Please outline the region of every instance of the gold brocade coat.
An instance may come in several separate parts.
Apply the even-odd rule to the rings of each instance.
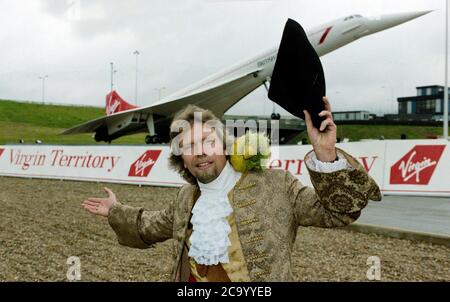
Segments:
[[[381,201],[381,194],[378,186],[356,159],[342,150],[338,149],[346,158],[352,168],[328,173],[315,172],[306,165],[314,188],[305,186],[289,172],[282,170],[267,170],[244,173],[229,195],[234,214],[240,242],[250,279],[249,281],[292,281],[291,262],[291,253],[297,232],[298,226],[312,226],[329,228],[348,225],[356,220],[369,200]],[[186,184],[180,189],[176,199],[168,208],[158,211],[150,211],[116,203],[109,211],[108,222],[116,233],[120,244],[136,248],[148,248],[159,242],[174,238],[172,281],[187,281],[190,273],[185,241],[192,208],[200,193],[198,185]]]

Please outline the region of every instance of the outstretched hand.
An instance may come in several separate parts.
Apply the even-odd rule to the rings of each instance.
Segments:
[[[325,162],[331,162],[336,159],[337,155],[335,147],[337,135],[337,127],[333,120],[331,108],[330,104],[327,97],[323,97],[324,104],[325,110],[319,113],[319,117],[327,117],[322,122],[320,126],[320,130],[314,127],[311,117],[308,111],[304,110],[305,120],[306,125],[309,138],[312,145],[316,154],[318,160]]]
[[[109,188],[105,187],[104,188],[105,192],[109,195],[108,196],[107,198],[102,198],[90,197],[83,201],[82,206],[90,213],[102,216],[107,217],[110,209],[113,205],[114,204],[118,202],[115,195]]]

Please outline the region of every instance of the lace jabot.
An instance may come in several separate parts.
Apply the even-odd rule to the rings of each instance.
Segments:
[[[227,195],[233,188],[243,173],[235,171],[228,161],[217,178],[211,182],[206,184],[198,182],[201,194],[192,210],[193,215],[191,221],[193,227],[193,231],[190,240],[191,245],[189,251],[189,256],[194,258],[197,263],[205,265],[215,265],[219,263],[229,263],[228,248],[231,244],[228,236],[231,231],[227,218],[233,211]]]

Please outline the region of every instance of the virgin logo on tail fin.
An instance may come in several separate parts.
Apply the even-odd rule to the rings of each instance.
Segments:
[[[137,108],[139,107],[132,105],[128,103],[120,97],[116,91],[112,91],[106,95],[106,108],[105,106],[106,114],[107,116],[111,115],[115,113],[132,109]]]

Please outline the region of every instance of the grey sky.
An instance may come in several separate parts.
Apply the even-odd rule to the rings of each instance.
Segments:
[[[391,97],[415,95],[415,86],[444,83],[444,46],[445,0],[330,0],[312,1],[308,0],[246,1],[182,0],[133,0],[129,1],[109,0],[79,0],[79,10],[75,0],[0,0],[1,21],[0,42],[0,99],[41,100],[41,82],[38,77],[45,74],[50,75],[46,82],[46,100],[53,103],[84,104],[103,107],[105,96],[110,88],[110,61],[114,62],[117,71],[115,88],[124,99],[134,104],[135,62],[134,50],[139,49],[139,106],[148,105],[158,100],[157,88],[164,87],[163,96],[171,93],[231,65],[279,44],[284,23],[289,16],[308,28],[351,14],[376,15],[388,13],[429,10],[437,10],[430,14],[386,31],[367,37],[322,57],[328,88],[328,92],[334,111],[351,110],[364,110],[390,112],[397,108]],[[229,114],[268,114],[273,109],[264,88],[260,88],[229,110]]]

